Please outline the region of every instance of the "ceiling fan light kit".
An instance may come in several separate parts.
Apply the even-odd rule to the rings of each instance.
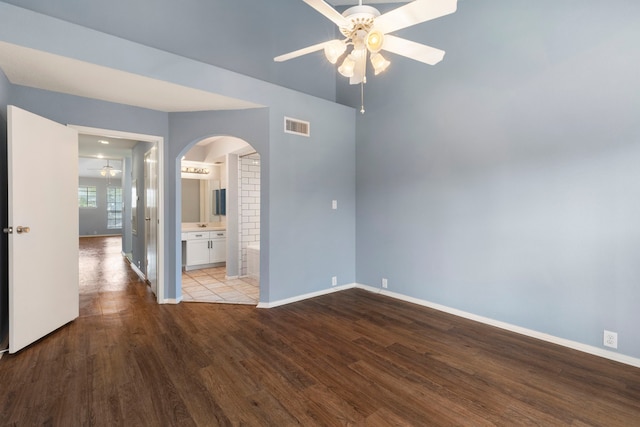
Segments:
[[[323,0],[302,0],[336,24],[345,40],[331,40],[275,57],[275,62],[281,62],[323,49],[328,62],[335,65],[351,45],[353,49],[343,60],[338,68],[338,72],[349,79],[350,84],[366,84],[367,57],[369,57],[375,76],[384,71],[390,66],[390,61],[383,57],[380,51],[392,52],[429,65],[434,65],[442,60],[445,51],[394,36],[389,33],[456,12],[458,0],[415,0],[381,15],[375,7],[361,4],[363,0],[359,0],[359,5],[349,8],[341,14]],[[360,110],[364,113],[364,107]]]
[[[107,175],[107,173],[112,177],[116,176],[117,172],[116,171],[112,169],[108,171],[105,169],[104,169],[100,171],[100,175],[104,177],[108,176]]]
[[[328,42],[324,48],[324,52],[326,57],[332,64],[336,64],[337,60],[343,55],[347,48],[347,46],[345,42],[338,40],[333,40]]]
[[[371,55],[371,62],[374,68],[374,74],[377,75],[387,69],[387,68],[390,64],[390,62],[383,57],[380,53],[375,53]]]
[[[98,169],[89,169],[99,171],[99,174],[107,179],[107,185],[110,185],[110,178],[115,177],[116,177],[118,173],[122,172],[122,170],[114,168],[115,167],[110,164],[110,159],[107,159],[106,164],[102,168]]]

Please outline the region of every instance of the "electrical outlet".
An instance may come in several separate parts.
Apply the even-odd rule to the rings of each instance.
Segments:
[[[333,210],[337,210],[337,200],[332,200],[332,208]]]
[[[332,279],[332,286],[336,286],[337,284],[337,276],[333,276]]]
[[[382,278],[382,288],[387,289],[388,287],[388,282],[387,278]]]
[[[613,348],[617,349],[617,343],[618,339],[617,334],[618,333],[605,330],[604,331],[604,336],[603,340],[604,342],[604,346]]]

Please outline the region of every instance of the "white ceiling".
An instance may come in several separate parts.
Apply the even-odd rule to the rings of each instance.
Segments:
[[[115,159],[119,159],[131,155],[131,150],[139,141],[107,136],[100,136],[81,134],[79,136],[79,156],[84,157],[95,157],[102,156],[102,158]],[[100,141],[105,141],[109,144],[105,144]]]
[[[145,108],[166,112],[177,112],[240,109],[261,107],[256,104],[216,94],[134,74],[8,43],[0,41],[0,66],[11,83],[19,85]]]

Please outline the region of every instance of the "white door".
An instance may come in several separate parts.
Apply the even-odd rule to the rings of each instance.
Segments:
[[[77,188],[78,184],[78,138],[75,130],[13,106],[8,106],[8,145],[9,225],[13,230],[9,237],[9,352],[14,353],[78,317],[79,313],[78,218]]]
[[[158,159],[156,146],[155,146],[145,154],[144,170],[145,188],[145,252],[146,278],[150,285],[152,292],[157,296],[157,241],[158,219]]]

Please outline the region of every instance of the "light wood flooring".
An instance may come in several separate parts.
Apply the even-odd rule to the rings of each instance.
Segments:
[[[184,302],[202,302],[221,303],[244,304],[257,305],[259,301],[259,282],[253,278],[247,277],[228,279],[226,275],[226,266],[217,267],[186,271],[182,271],[182,297]]]
[[[199,304],[157,305],[148,287],[133,274],[119,252],[119,241],[95,238],[81,242],[81,317],[15,355],[5,355],[0,361],[0,425],[97,426],[340,426],[344,425],[399,426],[508,426],[531,425],[554,426],[640,426],[640,370],[624,365],[361,290],[344,291],[272,309],[258,309],[247,305]]]

